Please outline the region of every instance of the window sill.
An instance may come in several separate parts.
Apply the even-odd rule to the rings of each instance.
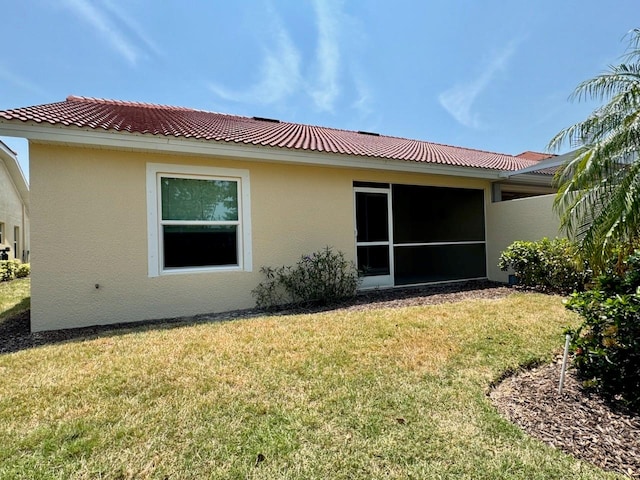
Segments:
[[[160,271],[158,276],[163,276],[182,275],[189,274],[212,273],[242,272],[247,271],[240,266],[222,266],[220,267],[197,267],[179,268],[165,269]]]

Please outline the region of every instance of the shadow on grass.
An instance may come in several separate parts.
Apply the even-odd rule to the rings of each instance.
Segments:
[[[435,304],[458,301],[473,298],[498,298],[506,295],[509,291],[503,284],[486,281],[470,281],[464,282],[394,289],[362,291],[355,297],[336,305],[320,305],[288,306],[272,311],[249,309],[222,313],[204,314],[194,316],[121,323],[32,333],[30,327],[29,299],[24,300],[4,314],[4,320],[0,320],[0,354],[11,353],[39,346],[67,342],[79,342],[107,336],[116,336],[152,330],[164,330],[205,323],[220,322],[257,317],[272,317],[325,312],[343,309],[358,310],[366,310],[374,308],[390,308],[406,306]]]
[[[0,314],[0,329],[2,328],[2,324],[6,321],[10,320],[14,317],[18,316],[23,313],[30,309],[30,297],[26,297],[19,303],[15,305],[11,308],[1,313]],[[29,327],[27,324],[27,328]]]

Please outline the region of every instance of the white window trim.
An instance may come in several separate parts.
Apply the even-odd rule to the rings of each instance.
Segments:
[[[232,169],[211,167],[153,163],[146,163],[147,217],[148,251],[148,277],[155,277],[166,275],[186,274],[208,272],[252,271],[252,244],[250,198],[250,178],[249,171],[245,169]],[[214,177],[221,180],[233,180],[238,182],[238,199],[240,204],[238,211],[240,232],[238,239],[238,265],[228,266],[215,266],[163,269],[162,262],[161,209],[161,202],[158,178],[167,175],[184,175],[196,177]]]
[[[20,249],[21,249],[20,240],[20,227],[18,226],[14,226],[13,231],[13,244],[14,258],[17,259],[21,258]]]

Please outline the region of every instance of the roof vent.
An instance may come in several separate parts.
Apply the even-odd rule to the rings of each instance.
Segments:
[[[255,120],[268,122],[275,123],[280,123],[280,120],[276,119],[272,119],[270,118],[253,116],[252,118]]]
[[[363,131],[358,131],[357,133],[365,135],[375,136],[379,137],[380,135],[379,133]]]

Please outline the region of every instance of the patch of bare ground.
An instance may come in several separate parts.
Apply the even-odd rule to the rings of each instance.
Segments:
[[[558,393],[561,365],[561,361],[518,373],[504,380],[490,392],[490,398],[500,413],[530,435],[581,460],[594,464],[605,470],[618,472],[633,478],[640,478],[640,418],[607,403],[597,395],[588,393],[582,388],[574,370],[569,369],[566,376],[562,395]]]

